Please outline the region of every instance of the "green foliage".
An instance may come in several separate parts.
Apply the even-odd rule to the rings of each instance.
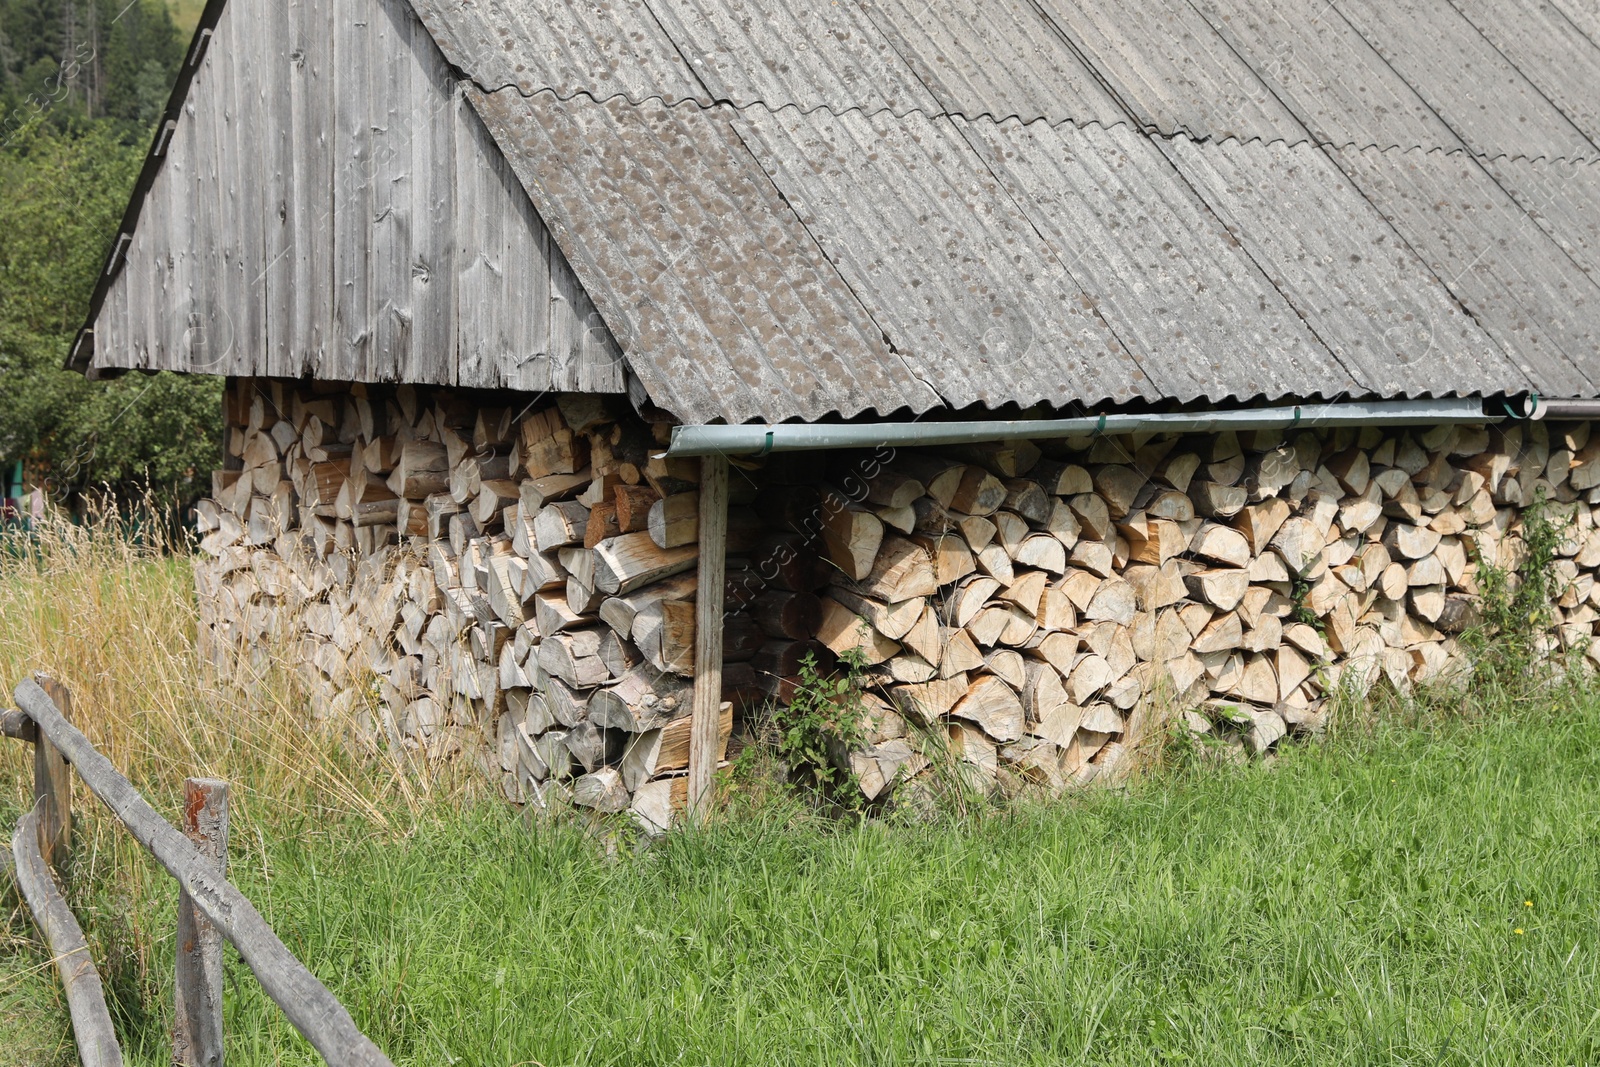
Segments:
[[[1573,521],[1573,515],[1552,505],[1541,487],[1532,503],[1521,512],[1524,553],[1515,568],[1506,568],[1493,561],[1477,558],[1478,624],[1463,633],[1463,640],[1475,663],[1476,684],[1500,688],[1519,688],[1540,657],[1540,642],[1547,639],[1558,619],[1556,603],[1563,590],[1559,588],[1553,563]]]
[[[155,0],[0,0],[0,143],[8,142],[14,133],[41,115],[62,131],[88,121],[105,124],[128,143],[147,142],[152,125],[166,101],[183,53],[183,43],[166,4]]]
[[[1585,1064],[1600,1061],[1600,1021],[1592,1002],[1600,974],[1600,850],[1590,815],[1600,801],[1600,710],[1593,693],[1555,708],[1417,732],[1395,729],[1285,754],[1276,765],[1141,782],[1128,792],[935,826],[840,822],[789,804],[677,833],[638,854],[607,855],[573,826],[531,826],[501,805],[448,806],[380,833],[360,819],[292,814],[269,802],[235,818],[230,874],[399,1067],[426,1064],[1011,1065],[1292,1064]],[[165,1052],[170,1006],[172,881],[148,871],[141,882],[96,877],[74,891],[98,959],[120,937],[113,987],[130,1064],[156,1064]],[[226,1001],[230,1065],[319,1063],[230,952]],[[0,992],[45,965],[19,918],[0,961]],[[149,944],[128,943],[129,916],[147,916]],[[126,978],[141,955],[150,961],[146,985]],[[48,1021],[63,1033],[66,1013],[46,999]],[[18,1029],[42,1027],[18,1007]]]
[[[144,22],[130,14],[117,22],[110,36],[131,35],[119,61],[106,67],[108,85],[144,83],[142,100],[116,90],[123,120],[86,121],[61,102],[7,131],[0,158],[0,350],[0,459],[31,458],[44,467],[51,493],[61,498],[91,486],[149,482],[163,497],[194,496],[220,455],[221,382],[215,379],[133,375],[105,383],[91,383],[62,367],[91,295],[142,160],[151,102],[165,96],[175,55],[151,42],[172,38],[170,23]],[[42,54],[38,26],[48,24],[49,3],[13,1],[1,9],[15,63]],[[27,27],[31,46],[23,49],[16,25]],[[139,126],[139,137],[129,137],[130,124]]]
[[[801,662],[800,677],[793,700],[774,712],[778,753],[808,785],[833,799],[860,795],[858,790],[846,788],[854,783],[843,754],[864,744],[862,729],[865,656],[861,648],[852,648],[839,655],[843,673],[822,673],[814,655],[808,653]]]

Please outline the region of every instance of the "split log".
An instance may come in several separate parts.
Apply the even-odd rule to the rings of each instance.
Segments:
[[[819,618],[814,631],[816,638],[837,656],[852,650],[859,650],[866,665],[882,663],[899,653],[901,646],[882,634],[849,608],[831,597],[822,597],[819,602]]]
[[[1188,492],[1198,514],[1210,518],[1229,518],[1238,514],[1248,504],[1249,494],[1244,487],[1217,481],[1206,480],[1191,483]]]
[[[935,573],[932,556],[925,545],[909,539],[892,535],[885,537],[869,572],[852,586],[865,596],[892,604],[928,596],[937,592],[940,586]]]
[[[430,442],[414,440],[402,444],[399,459],[387,481],[388,488],[398,497],[419,501],[431,494],[447,492],[449,485],[449,468],[445,446]]]
[[[589,698],[588,707],[591,719],[596,725],[636,733],[659,728],[689,713],[693,681],[669,673],[665,674],[652,668],[640,667],[627,672],[614,685],[598,690]]]
[[[636,791],[647,781],[656,776],[686,770],[688,766],[690,741],[693,728],[693,715],[670,722],[663,727],[638,734],[628,745],[621,758],[620,769],[625,787]],[[732,732],[733,719],[731,703],[724,702],[719,709],[716,758],[719,763],[726,755],[726,746]]]
[[[632,639],[647,662],[660,671],[692,676],[694,672],[695,616],[695,602],[691,600],[658,600],[641,610],[633,620]]]
[[[614,596],[626,595],[653,583],[694,568],[699,550],[693,545],[667,550],[658,549],[647,532],[620,535],[602,542],[594,548],[595,588],[599,591]]]
[[[1135,500],[1146,481],[1146,477],[1133,468],[1118,464],[1110,464],[1093,471],[1093,478],[1096,494],[1104,501],[1111,518],[1120,519],[1126,516],[1133,508]]]
[[[533,527],[536,549],[541,552],[548,552],[564,546],[578,545],[584,542],[589,516],[589,508],[578,501],[566,501],[546,505],[534,517]]]
[[[655,503],[663,499],[652,487],[635,485],[617,485],[613,491],[614,496],[613,503],[615,508],[619,532],[626,533],[650,529],[649,522]],[[660,547],[675,547],[656,541]],[[696,513],[698,510],[698,493],[696,497]]]
[[[596,771],[581,776],[573,782],[571,798],[574,804],[601,812],[612,813],[626,810],[631,802],[630,794],[623,784],[620,771],[616,768],[604,767]]]
[[[849,578],[860,581],[871,572],[884,539],[884,525],[872,512],[852,504],[824,510],[822,538],[825,558]]]
[[[965,514],[982,516],[991,515],[1001,507],[1006,498],[1007,492],[1005,486],[998,478],[979,467],[965,467],[962,472],[961,478],[953,496],[946,504],[951,510]]]
[[[1183,579],[1189,594],[1196,599],[1221,611],[1231,611],[1238,606],[1249,588],[1249,577],[1245,571],[1234,569],[1214,569],[1198,571],[1188,574]]]
[[[1011,688],[998,678],[988,675],[975,681],[950,712],[951,717],[976,723],[990,738],[1000,742],[1014,741],[1022,736],[1026,721],[1021,701]]]
[[[924,613],[925,601],[919,599],[906,601],[891,606],[861,595],[854,590],[836,586],[827,589],[827,595],[855,614],[865,619],[874,629],[892,640],[898,641],[915,626]]]

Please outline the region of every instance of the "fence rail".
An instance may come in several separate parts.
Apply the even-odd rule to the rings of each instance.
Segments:
[[[35,851],[44,877],[38,903],[23,889],[36,922],[47,934],[71,1002],[73,987],[55,941],[56,933],[81,935],[49,872],[66,858],[71,826],[71,774],[73,770],[180,885],[174,1064],[221,1065],[221,938],[234,946],[272,1000],[328,1063],[341,1067],[393,1067],[389,1059],[360,1031],[343,1005],[285,946],[249,900],[225,878],[226,828],[226,783],[192,779],[186,782],[186,836],[162,817],[70,721],[70,693],[47,677],[37,675],[17,686],[14,696],[20,710],[0,715],[0,732],[35,745],[35,810],[23,819],[13,845],[19,886]],[[90,1059],[85,1047],[100,1037],[91,1022],[81,1025],[75,1004],[71,1013],[84,1065],[121,1063],[107,1014],[104,1020],[113,1058]],[[75,967],[79,958],[93,971],[86,945],[72,953]],[[92,982],[73,978],[84,991],[100,984],[97,975]],[[53,925],[63,911],[72,931]],[[27,842],[37,847],[25,857]],[[50,892],[60,908],[50,907]]]

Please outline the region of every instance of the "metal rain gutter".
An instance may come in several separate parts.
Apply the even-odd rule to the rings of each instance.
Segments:
[[[1142,432],[1206,433],[1232,430],[1424,425],[1451,423],[1494,424],[1512,416],[1487,414],[1481,398],[1321,403],[1200,412],[1117,414],[1050,420],[998,420],[951,422],[895,422],[852,424],[694,425],[674,427],[666,456],[763,455],[770,452],[846,448],[930,446],[1013,439],[1044,439],[1074,436],[1106,436]]]

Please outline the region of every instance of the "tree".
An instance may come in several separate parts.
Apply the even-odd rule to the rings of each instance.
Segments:
[[[62,367],[89,300],[142,159],[142,151],[124,143],[110,124],[96,123],[63,132],[42,119],[34,119],[0,154],[0,273],[0,456],[28,456],[45,462],[58,495],[106,482],[115,485],[147,480],[160,492],[175,497],[192,496],[219,458],[221,383],[217,378],[132,375],[108,382],[91,383]]]

